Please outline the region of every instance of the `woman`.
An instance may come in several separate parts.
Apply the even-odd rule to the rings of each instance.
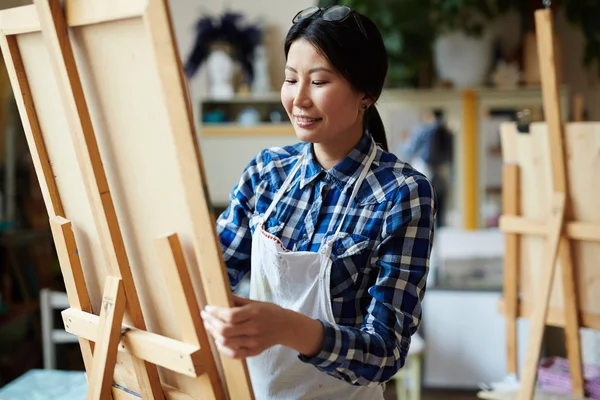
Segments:
[[[380,33],[372,21],[343,5],[323,9],[312,7],[297,13],[285,42],[285,79],[281,91],[282,102],[302,143],[293,146],[265,149],[250,162],[232,193],[229,208],[218,218],[217,226],[230,279],[234,287],[250,272],[250,299],[235,297],[233,308],[205,308],[203,318],[220,351],[231,357],[246,358],[256,399],[383,399],[383,386],[404,364],[411,337],[420,323],[422,300],[425,288],[435,215],[432,187],[426,178],[388,152],[383,125],[374,104],[382,90],[387,70],[387,56]]]

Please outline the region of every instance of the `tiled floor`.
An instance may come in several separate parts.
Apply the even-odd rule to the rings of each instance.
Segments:
[[[476,390],[471,392],[465,391],[453,391],[441,390],[443,391],[435,390],[430,390],[428,391],[424,391],[422,395],[422,400],[473,400],[478,399]]]
[[[421,400],[474,400],[478,399],[476,395],[477,391],[452,390],[442,390],[438,389],[434,390],[430,389],[422,390],[421,396]],[[396,395],[393,382],[390,382],[386,387],[386,391],[384,395],[385,400],[396,400]]]

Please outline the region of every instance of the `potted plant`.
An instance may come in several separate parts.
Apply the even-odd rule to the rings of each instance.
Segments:
[[[429,0],[408,0],[386,1],[360,0],[320,0],[318,6],[323,7],[338,4],[348,6],[372,19],[381,31],[390,60],[388,72],[387,86],[396,87],[418,87],[429,86],[429,79],[431,67],[431,44],[434,38],[435,32],[429,28],[430,18]]]
[[[486,28],[492,20],[499,15],[499,10],[491,0],[430,0],[431,14],[431,23],[436,33],[436,37],[433,43],[434,64],[439,78],[450,82],[455,86],[460,87],[481,86],[486,82],[493,60],[493,38],[491,32]]]
[[[321,0],[318,5],[322,7],[337,4],[348,5],[372,19],[380,29],[390,58],[389,83],[393,86],[428,86],[432,83],[429,78],[434,63],[439,77],[452,82],[455,86],[474,86],[482,84],[487,76],[492,56],[492,41],[484,28],[487,22],[497,15],[497,10],[489,0],[407,0],[385,1],[361,0]]]

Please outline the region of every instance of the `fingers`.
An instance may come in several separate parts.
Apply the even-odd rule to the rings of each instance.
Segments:
[[[232,295],[233,299],[234,305],[238,307],[241,307],[245,305],[249,304],[253,302],[253,300],[252,300],[235,295]]]
[[[243,359],[255,356],[262,352],[257,349],[246,349],[244,348],[234,349],[217,345],[219,352],[220,352],[230,358],[237,359]]]
[[[206,306],[205,309],[207,313],[225,322],[237,324],[244,322],[256,316],[256,309],[248,306],[236,307],[229,308],[225,307]]]
[[[250,320],[237,324],[224,321],[214,316],[213,314],[202,311],[202,317],[206,327],[215,338],[219,336],[230,338],[240,336],[250,336],[258,334],[258,330],[255,323]]]
[[[207,331],[215,340],[220,352],[230,357],[237,358],[243,358],[257,355],[274,345],[281,343],[281,329],[276,329],[272,321],[284,321],[286,314],[281,307],[274,304],[245,299],[237,296],[233,296],[234,307],[205,307],[201,314]]]
[[[263,350],[256,339],[246,336],[241,337],[218,339],[215,342],[219,351],[231,358],[245,358],[260,354]]]

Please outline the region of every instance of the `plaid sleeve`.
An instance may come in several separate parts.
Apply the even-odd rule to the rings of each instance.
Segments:
[[[259,153],[247,166],[243,172],[239,182],[234,187],[230,194],[228,208],[218,217],[216,225],[223,255],[231,285],[234,289],[245,275],[250,271],[252,238],[249,222],[255,207],[255,188],[261,180],[262,157]]]
[[[325,332],[323,347],[319,354],[311,358],[300,355],[300,359],[336,377],[356,385],[374,386],[387,381],[404,365],[410,342],[410,338],[420,324],[422,311],[421,304],[425,291],[433,236],[435,213],[433,188],[427,179],[420,175],[415,177],[408,177],[405,184],[398,188],[396,199],[384,223],[381,242],[372,255],[371,261],[379,271],[376,283],[368,291],[372,298],[361,329],[322,322]]]

